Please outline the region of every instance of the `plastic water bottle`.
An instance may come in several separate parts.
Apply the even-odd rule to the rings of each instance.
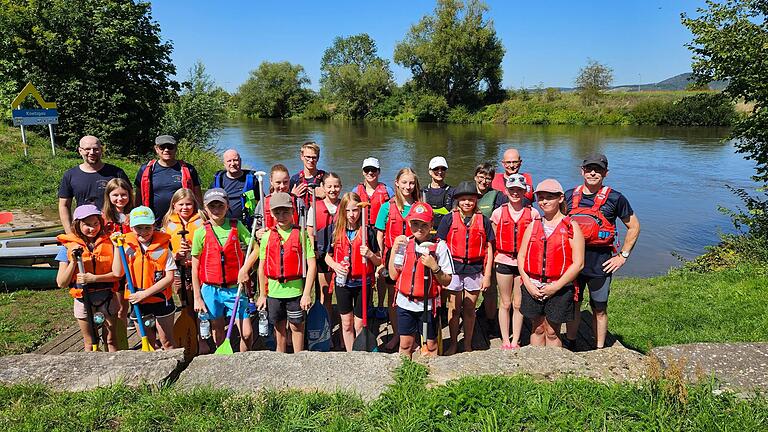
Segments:
[[[405,252],[407,247],[407,243],[400,243],[395,251],[394,264],[397,269],[401,269],[404,263],[405,257]]]
[[[265,337],[269,335],[269,327],[268,314],[266,310],[258,311],[259,320],[258,324],[259,328],[259,336]]]
[[[97,312],[93,314],[93,322],[96,327],[98,327],[102,326],[105,321],[105,317],[103,313],[101,312]]]
[[[198,315],[200,322],[200,335],[202,339],[207,339],[211,337],[210,322],[210,317],[208,313],[201,312]]]
[[[335,282],[336,286],[345,286],[348,278],[348,273],[350,265],[350,260],[349,256],[345,256],[342,264],[345,269],[345,273],[337,273],[336,275]]]

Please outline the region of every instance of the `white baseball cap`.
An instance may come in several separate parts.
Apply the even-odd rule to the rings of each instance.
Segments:
[[[380,164],[378,159],[373,157],[368,157],[363,161],[362,168],[371,167],[373,167],[377,169],[380,169]]]
[[[513,174],[507,178],[505,184],[507,189],[515,187],[527,190],[528,188],[525,177],[520,174]]]
[[[429,169],[432,170],[438,167],[443,167],[448,168],[448,166],[447,162],[445,158],[441,156],[436,156],[431,159],[429,163]]]

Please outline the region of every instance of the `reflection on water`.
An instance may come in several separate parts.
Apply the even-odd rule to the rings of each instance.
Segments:
[[[612,127],[471,125],[454,125],[399,123],[289,121],[258,120],[230,124],[223,131],[218,143],[220,149],[235,148],[241,152],[246,167],[268,171],[273,163],[284,163],[293,174],[301,168],[297,150],[302,142],[314,140],[322,146],[320,168],[338,172],[347,190],[360,180],[362,160],[370,155],[379,158],[382,164],[382,179],[391,186],[397,170],[408,165],[419,173],[423,184],[428,179],[427,162],[434,155],[444,155],[449,162],[448,181],[452,184],[471,179],[475,166],[482,161],[499,161],[504,150],[509,147],[518,147],[524,160],[522,170],[531,172],[535,182],[546,177],[555,177],[567,188],[581,183],[578,169],[582,156],[598,150],[608,156],[610,168],[607,184],[627,195],[641,222],[642,232],[634,253],[620,274],[644,276],[663,273],[678,263],[671,251],[689,259],[703,252],[705,246],[716,243],[718,232],[732,230],[728,219],[717,211],[717,205],[734,207],[740,203],[724,186],[755,187],[749,178],[754,166],[734,152],[733,144],[722,141],[728,130],[707,128]]]

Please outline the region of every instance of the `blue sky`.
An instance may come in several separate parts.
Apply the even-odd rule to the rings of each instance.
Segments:
[[[156,0],[153,4],[153,16],[160,24],[164,38],[174,43],[173,60],[182,79],[196,60],[201,60],[218,84],[231,91],[235,90],[262,61],[289,61],[304,66],[315,90],[319,85],[321,57],[335,37],[367,32],[377,43],[380,56],[391,61],[395,45],[403,39],[410,26],[435,8],[432,1],[263,1]],[[695,14],[696,9],[704,6],[704,0],[664,1],[540,1],[534,2],[487,0],[490,17],[506,50],[503,62],[503,83],[504,87],[571,86],[579,69],[591,58],[612,67],[616,84],[653,83],[690,70],[691,54],[683,45],[691,40],[690,32],[680,24],[680,12]],[[411,77],[409,71],[391,63],[396,81],[401,84]]]

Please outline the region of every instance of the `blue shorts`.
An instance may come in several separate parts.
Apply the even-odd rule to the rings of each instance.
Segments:
[[[420,335],[423,329],[423,311],[415,312],[407,310],[398,306],[397,308],[398,334],[402,336],[418,334]],[[427,326],[427,339],[432,340],[437,340],[436,320],[431,310],[428,311]]]
[[[208,311],[212,319],[225,318],[232,313],[237,292],[237,288],[221,288],[206,284],[203,284],[201,288],[201,295]],[[248,301],[244,292],[242,292],[238,308],[238,313],[235,318],[242,319],[246,319],[249,315],[247,309]]]

